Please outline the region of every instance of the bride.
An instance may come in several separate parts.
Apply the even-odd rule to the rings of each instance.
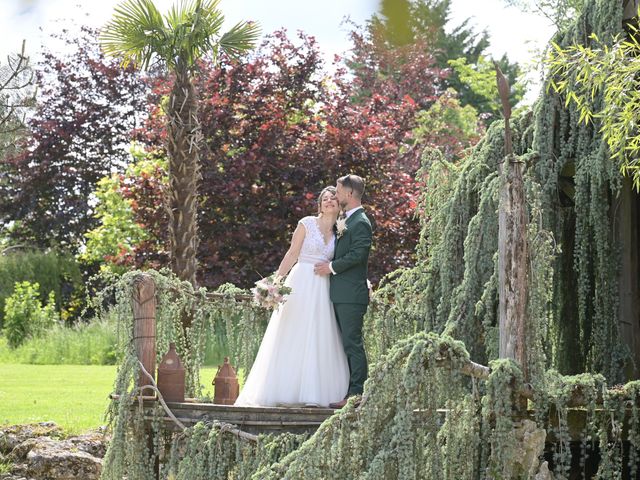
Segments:
[[[339,210],[335,187],[326,187],[318,196],[318,215],[305,217],[299,221],[290,246],[277,271],[280,276],[289,274],[284,284],[292,289],[285,303],[274,310],[254,363],[235,405],[244,406],[326,406],[345,397],[349,383],[349,370],[332,304],[329,297],[329,277],[314,274],[314,264],[332,260],[335,246],[335,236],[333,230]]]

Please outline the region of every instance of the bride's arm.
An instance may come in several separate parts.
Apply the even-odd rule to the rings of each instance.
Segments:
[[[277,273],[280,276],[285,276],[297,262],[300,251],[302,247],[306,231],[304,226],[300,223],[299,223],[295,231],[294,231],[290,247],[285,255],[278,268]]]

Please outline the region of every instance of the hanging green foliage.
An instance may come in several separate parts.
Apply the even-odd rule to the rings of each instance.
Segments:
[[[201,480],[234,478],[235,479],[248,479],[264,468],[276,463],[289,453],[297,449],[309,436],[304,434],[298,435],[287,433],[276,435],[261,435],[254,441],[243,439],[230,432],[227,425],[200,422],[185,432],[183,438],[173,443],[169,462],[163,469],[161,477],[179,480]]]
[[[200,367],[203,363],[206,334],[223,336],[237,368],[247,372],[250,368],[265,329],[267,312],[253,305],[247,292],[225,284],[212,294],[202,288],[197,290],[188,282],[181,281],[168,271],[158,272],[151,270],[144,273],[152,277],[156,287],[156,364],[160,363],[163,355],[168,351],[169,343],[174,342],[186,372],[185,379],[187,396],[203,398],[199,374]],[[154,422],[154,446],[151,450],[146,442],[142,406],[136,410],[130,408],[143,392],[137,385],[140,369],[133,341],[133,315],[132,300],[136,282],[143,273],[134,271],[106,281],[109,286],[94,299],[94,305],[99,314],[110,314],[118,318],[119,345],[121,361],[113,391],[119,396],[111,402],[107,416],[113,432],[111,444],[105,460],[103,479],[120,479],[126,476],[132,479],[154,478],[151,463],[139,462],[141,458],[148,459],[157,453],[161,443],[160,438],[165,434],[159,422]],[[184,331],[180,321],[180,314],[185,311],[191,312],[193,320],[190,327]]]
[[[533,111],[512,119],[514,153],[523,162],[528,224],[529,262],[527,320],[529,385],[524,385],[521,369],[511,360],[498,360],[498,224],[497,215],[504,147],[504,126],[494,121],[483,140],[459,164],[451,164],[439,151],[425,151],[420,177],[425,187],[420,207],[422,229],[416,266],[391,273],[380,285],[365,322],[365,342],[372,367],[361,404],[353,400],[325,422],[309,439],[287,435],[248,440],[224,425],[203,423],[175,435],[165,430],[160,409],[145,425],[136,403],[138,367],[131,344],[131,295],[136,273],[127,274],[112,286],[123,334],[123,359],[115,387],[119,399],[110,406],[113,434],[102,478],[150,479],[154,455],[162,458],[161,478],[346,479],[484,479],[528,478],[547,465],[538,463],[541,452],[528,451],[523,436],[529,434],[552,444],[551,467],[555,479],[569,479],[577,462],[585,472],[597,462],[597,478],[614,479],[638,476],[640,386],[637,381],[612,387],[624,379],[629,358],[618,334],[618,274],[620,261],[615,233],[615,199],[622,186],[620,169],[611,158],[608,141],[592,124],[584,124],[579,107],[551,89],[544,90]],[[152,271],[158,290],[158,356],[173,340],[186,364],[188,396],[198,396],[203,332],[212,330],[227,337],[235,364],[249,369],[263,332],[266,314],[244,301],[235,287],[228,285],[213,295]],[[587,0],[576,21],[553,39],[560,48],[590,42],[591,34],[613,39],[622,29],[622,5],[608,0]],[[182,334],[178,320],[184,308],[194,312],[192,327]],[[578,432],[570,430],[575,414],[585,418]],[[594,111],[601,109],[602,93],[593,96]],[[533,422],[526,423],[526,407],[533,410]],[[145,442],[145,427],[154,442]],[[490,369],[473,364],[471,360],[490,365]],[[185,334],[193,348],[186,352]]]
[[[139,364],[134,351],[131,296],[138,273],[122,277],[113,291],[118,302],[110,311],[120,316],[123,337],[122,361],[114,388],[117,395],[109,410],[113,436],[104,462],[102,478],[106,480],[125,478],[145,480],[155,478],[155,459],[160,458],[159,474],[161,479],[312,479],[323,478],[404,479],[441,478],[448,479],[484,479],[487,472],[495,479],[526,478],[518,439],[520,394],[524,385],[520,368],[510,360],[493,361],[490,370],[473,364],[463,343],[450,337],[422,331],[396,342],[376,359],[359,405],[353,400],[321,425],[314,435],[262,435],[251,439],[233,426],[210,421],[173,433],[162,419],[166,412],[156,403],[151,418],[141,402],[138,384]],[[586,406],[587,420],[581,434],[583,458],[594,453],[597,446],[608,455],[600,465],[599,478],[615,479],[625,472],[637,472],[637,452],[622,455],[624,438],[635,448],[640,445],[639,426],[640,385],[638,381],[607,391],[604,376],[587,374],[568,378],[552,371],[545,373],[544,389],[536,389],[531,403],[539,429],[554,437],[555,478],[567,478],[572,459],[568,418],[576,399]],[[158,289],[157,350],[174,332],[181,332],[180,325],[168,312],[179,307],[172,303],[196,297],[189,282],[179,282],[170,274],[151,273]],[[194,316],[208,328],[217,326],[209,321],[222,311],[235,312],[240,324],[255,307],[239,302],[229,304],[230,287],[225,295],[198,299],[203,313]],[[192,378],[198,378],[199,363],[187,364]],[[242,335],[259,338],[261,333],[245,328]]]
[[[621,343],[618,333],[618,274],[620,261],[615,232],[615,200],[621,186],[621,175],[610,156],[605,138],[593,125],[584,123],[576,106],[550,88],[544,91],[532,112],[512,119],[514,152],[525,164],[524,176],[529,226],[530,262],[528,320],[529,337],[536,346],[530,349],[536,377],[542,382],[541,373],[550,366],[570,375],[587,371],[603,373],[611,384],[624,380],[624,368],[629,362],[629,352]],[[476,361],[487,362],[497,357],[497,214],[500,183],[499,168],[504,156],[504,127],[496,121],[471,153],[457,165],[448,164],[437,152],[427,151],[423,158],[422,176],[425,186],[421,208],[422,231],[416,267],[395,273],[384,280],[377,296],[388,304],[379,315],[369,315],[367,330],[376,333],[368,348],[376,355],[393,344],[393,340],[422,329],[444,332],[463,341]],[[586,3],[575,23],[557,35],[554,42],[561,46],[587,42],[594,31],[601,38],[611,38],[622,29],[622,5],[617,2],[594,0]],[[596,95],[594,105],[598,106],[603,95]]]

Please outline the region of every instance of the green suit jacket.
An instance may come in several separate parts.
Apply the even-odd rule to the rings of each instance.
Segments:
[[[346,229],[341,237],[337,239],[334,255],[334,260],[330,263],[335,273],[330,276],[330,298],[333,303],[369,304],[369,296],[367,284],[368,270],[368,259],[372,242],[372,230],[371,223],[362,208],[354,212],[346,221]]]

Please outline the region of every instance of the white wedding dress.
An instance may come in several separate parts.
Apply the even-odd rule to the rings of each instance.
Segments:
[[[326,406],[330,403],[342,400],[347,393],[349,381],[349,370],[332,304],[329,297],[329,277],[316,275],[313,264],[332,260],[335,246],[335,235],[326,245],[315,216],[304,217],[300,222],[305,227],[306,233],[297,263],[292,269],[285,282],[292,290],[285,303],[274,310],[250,373],[235,404],[239,406],[296,406],[309,405]]]

